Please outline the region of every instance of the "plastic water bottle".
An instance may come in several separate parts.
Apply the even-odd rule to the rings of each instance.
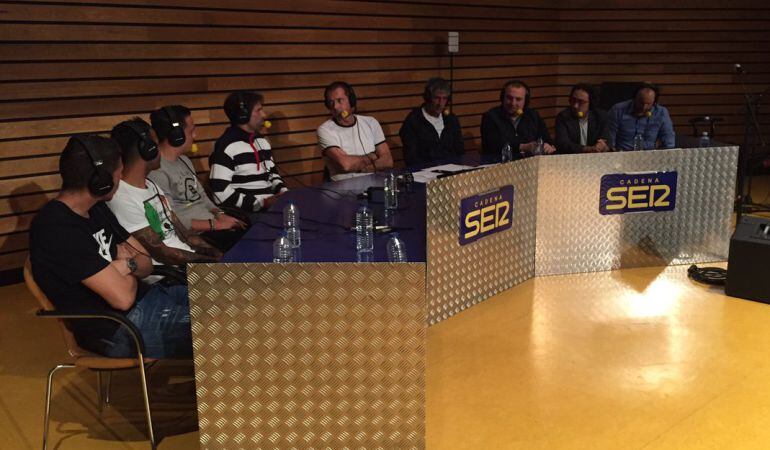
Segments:
[[[373,215],[370,209],[365,206],[361,206],[356,212],[355,218],[356,248],[357,252],[369,252],[373,251]]]
[[[399,237],[397,233],[393,233],[392,237],[388,240],[386,249],[389,262],[400,263],[407,262],[407,256],[405,246],[403,242]]]
[[[273,263],[288,263],[293,261],[292,247],[289,240],[284,233],[274,241],[273,248]]]
[[[299,221],[299,211],[297,206],[290,202],[283,208],[283,213],[284,231],[291,244],[292,248],[296,248],[300,246],[301,242],[301,237]]]
[[[357,254],[357,262],[362,263],[368,263],[373,262],[373,252],[371,251],[357,251],[356,256]]]
[[[699,147],[703,148],[708,147],[710,147],[711,144],[710,139],[708,132],[704,131],[699,139]]]
[[[395,174],[391,172],[386,178],[384,182],[384,201],[386,209],[396,209],[398,206],[397,187],[397,183]]]
[[[544,143],[542,138],[538,138],[534,149],[532,154],[536,156],[543,155],[544,151]]]
[[[501,152],[501,162],[505,163],[511,161],[513,158],[513,153],[512,148],[510,144],[506,142],[504,146],[502,147]]]
[[[644,140],[641,134],[638,133],[634,136],[633,141],[633,150],[635,151],[644,150]]]

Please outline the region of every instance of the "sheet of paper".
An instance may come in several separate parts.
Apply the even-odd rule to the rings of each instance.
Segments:
[[[440,173],[427,171],[422,171],[413,173],[414,181],[420,183],[426,183],[435,179],[440,175]]]
[[[423,171],[442,171],[455,172],[470,169],[475,167],[473,166],[462,165],[454,164],[447,164],[423,169]]]

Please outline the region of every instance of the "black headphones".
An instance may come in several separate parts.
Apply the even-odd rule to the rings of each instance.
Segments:
[[[355,108],[357,101],[357,97],[354,90],[352,86],[346,82],[342,81],[336,81],[326,86],[324,93],[324,103],[328,109],[332,109],[333,105],[329,97],[331,91],[341,87],[345,90],[348,101],[351,108]]]
[[[249,122],[251,116],[251,112],[248,107],[247,103],[245,100],[242,91],[236,92],[238,104],[237,111],[237,115],[235,119],[236,124],[241,125],[245,124]]]
[[[169,105],[162,108],[168,119],[168,123],[171,125],[171,129],[168,134],[167,140],[172,147],[180,147],[186,142],[183,123],[180,121],[175,112]]]
[[[142,159],[146,161],[154,160],[158,154],[158,145],[153,141],[149,131],[149,125],[145,131],[136,121],[127,121],[123,123],[134,132],[140,139],[137,145],[138,152]]]
[[[648,89],[652,90],[654,92],[655,96],[654,100],[654,104],[657,105],[660,92],[660,87],[655,84],[648,82],[641,82],[638,86],[634,92],[633,99],[635,99],[641,90]]]
[[[112,175],[103,169],[103,161],[98,155],[91,145],[89,136],[85,135],[73,135],[72,139],[77,142],[82,146],[90,161],[93,169],[93,173],[89,180],[88,185],[89,192],[96,197],[101,197],[111,192],[114,186]]]
[[[531,92],[529,87],[524,81],[518,80],[510,80],[505,83],[501,89],[499,98],[501,103],[503,102],[505,97],[505,93],[508,87],[516,85],[519,85],[525,88],[525,102],[524,107],[525,109],[529,107]]]

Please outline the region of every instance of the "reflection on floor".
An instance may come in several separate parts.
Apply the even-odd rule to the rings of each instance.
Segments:
[[[770,343],[770,305],[725,297],[720,289],[695,284],[687,279],[685,265],[539,278],[520,284],[428,330],[427,441],[429,449],[614,449],[767,448],[770,441],[770,359],[766,356]],[[22,284],[0,288],[3,307],[0,324],[0,449],[33,449],[40,448],[45,374],[55,363],[67,360],[54,323],[33,317],[35,305]],[[135,372],[118,373],[114,379],[112,407],[100,414],[96,411],[95,374],[79,370],[60,373],[53,394],[51,448],[70,449],[148,448]],[[151,369],[152,402],[162,449],[192,449],[199,447],[190,367],[166,364]]]

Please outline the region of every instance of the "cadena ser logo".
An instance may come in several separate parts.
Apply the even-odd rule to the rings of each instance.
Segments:
[[[460,224],[459,245],[466,245],[479,239],[512,227],[514,192],[514,186],[506,185],[497,190],[466,198],[461,200],[460,209]]]
[[[604,215],[621,214],[636,212],[657,212],[675,210],[678,173],[674,171],[670,172],[660,172],[617,174],[604,175],[601,179],[600,200],[600,214]]]

